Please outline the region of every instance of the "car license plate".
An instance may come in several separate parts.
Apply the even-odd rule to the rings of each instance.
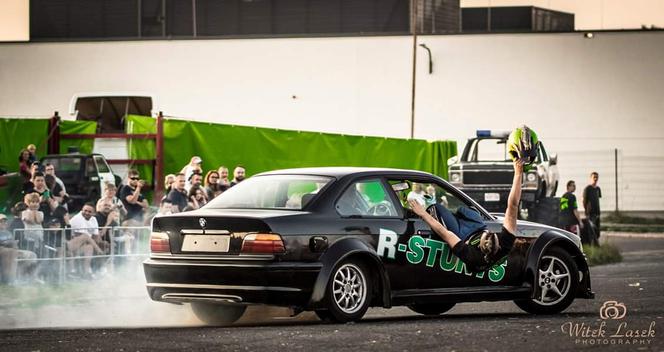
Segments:
[[[500,194],[498,193],[485,193],[484,196],[484,200],[487,202],[495,202],[500,201]]]
[[[183,252],[228,252],[229,248],[230,236],[216,235],[185,235],[183,240],[182,249]]]

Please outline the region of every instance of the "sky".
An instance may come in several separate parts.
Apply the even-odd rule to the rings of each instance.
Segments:
[[[642,25],[658,27],[664,29],[664,0],[460,0],[460,6],[465,7],[510,6],[522,6],[529,5],[561,11],[575,13],[575,30],[591,30],[640,29]]]

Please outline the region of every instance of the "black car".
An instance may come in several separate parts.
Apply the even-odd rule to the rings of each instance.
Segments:
[[[251,177],[222,194],[200,210],[154,218],[152,226],[151,257],[143,263],[149,296],[154,300],[175,303],[189,302],[198,317],[211,324],[232,322],[241,316],[247,305],[261,304],[291,307],[296,311],[313,310],[323,319],[342,322],[360,320],[370,306],[387,307],[404,305],[421,314],[440,314],[452,308],[456,302],[514,300],[519,307],[531,313],[557,313],[567,308],[576,297],[593,298],[588,267],[578,237],[562,230],[529,222],[518,222],[518,239],[508,257],[485,272],[472,272],[452,254],[449,247],[418,217],[404,206],[412,188],[426,190],[428,194],[418,193],[430,204],[441,203],[453,212],[462,207],[473,209],[483,217],[490,230],[500,231],[502,220],[490,214],[470,198],[441,178],[424,172],[390,169],[348,168],[310,168],[268,172]]]

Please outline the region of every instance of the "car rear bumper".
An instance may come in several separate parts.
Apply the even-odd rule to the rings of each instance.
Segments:
[[[205,301],[244,304],[262,304],[303,307],[309,302],[315,281],[321,269],[321,263],[296,263],[264,262],[252,263],[233,261],[192,260],[151,258],[143,263],[148,293],[152,300],[176,303],[196,301]]]

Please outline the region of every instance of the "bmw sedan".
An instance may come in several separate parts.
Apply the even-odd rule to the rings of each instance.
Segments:
[[[323,320],[339,322],[358,321],[370,307],[406,306],[418,313],[430,315],[441,314],[460,302],[513,300],[523,310],[536,314],[551,314],[563,311],[577,298],[593,298],[588,266],[578,237],[563,230],[525,221],[519,221],[516,242],[509,255],[484,272],[472,272],[427,225],[408,208],[407,198],[413,191],[429,205],[441,204],[454,213],[464,207],[480,214],[490,231],[500,232],[502,219],[489,213],[469,197],[439,177],[423,172],[410,170],[336,167],[280,170],[255,175],[231,188],[199,210],[159,217],[153,220],[150,242],[151,256],[144,264],[148,294],[152,300],[179,304],[188,303],[201,320],[210,324],[228,324],[240,318],[248,305],[262,304],[289,307],[296,312],[313,311]]]

